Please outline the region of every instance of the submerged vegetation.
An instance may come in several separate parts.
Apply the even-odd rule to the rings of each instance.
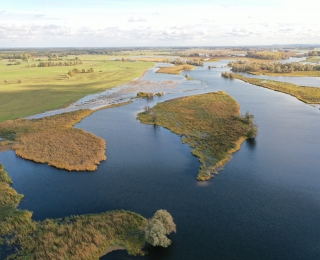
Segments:
[[[289,94],[304,102],[308,104],[320,104],[320,88],[316,87],[298,86],[290,83],[284,82],[280,82],[271,80],[252,78],[248,78],[238,74],[234,74],[233,77],[241,80],[248,83],[267,88],[273,90]]]
[[[231,154],[238,150],[241,144],[245,139],[254,137],[257,133],[257,126],[253,120],[253,116],[248,113],[245,117],[239,115],[240,110],[239,106],[235,100],[225,92],[221,91],[216,93],[211,93],[198,95],[175,99],[158,104],[152,108],[144,109],[146,110],[138,115],[138,119],[143,123],[148,124],[156,124],[162,126],[183,137],[182,141],[189,144],[194,150],[192,151],[193,155],[197,156],[202,164],[198,176],[198,180],[207,180],[213,177],[212,173],[216,173],[217,169],[225,164],[231,158]]]
[[[121,210],[112,211],[98,214],[92,214],[68,217],[64,219],[48,219],[39,222],[32,220],[32,212],[25,210],[16,209],[24,195],[18,194],[10,185],[12,181],[5,170],[3,165],[0,164],[0,245],[4,245],[11,248],[14,253],[7,259],[32,259],[36,260],[49,259],[72,259],[76,260],[87,259],[98,259],[107,252],[110,247],[117,246],[123,247],[130,255],[144,254],[142,249],[146,242],[150,242],[153,245],[167,246],[172,242],[165,236],[173,231],[176,232],[176,227],[170,214],[164,210],[160,210],[156,212],[153,218],[149,221],[137,213]],[[152,233],[146,233],[151,222],[156,222],[164,229],[164,233],[158,232],[154,227]]]
[[[92,110],[80,110],[46,117],[39,119],[19,119],[6,121],[0,124],[0,137],[9,140],[15,140],[13,148],[18,156],[27,159],[42,163],[48,163],[48,164],[61,169],[81,171],[91,171],[95,170],[100,162],[106,159],[105,152],[106,144],[103,139],[96,136],[81,129],[72,128],[72,126],[93,112]]]

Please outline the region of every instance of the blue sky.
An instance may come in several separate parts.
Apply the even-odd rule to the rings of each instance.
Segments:
[[[82,47],[91,46],[95,47],[106,46],[219,46],[270,44],[288,44],[293,43],[320,44],[320,17],[318,13],[320,9],[320,0],[280,0],[276,1],[246,0],[241,1],[233,0],[184,0],[161,0],[140,0],[134,1],[118,0],[70,0],[66,1],[56,0],[3,0],[0,6],[0,47]]]

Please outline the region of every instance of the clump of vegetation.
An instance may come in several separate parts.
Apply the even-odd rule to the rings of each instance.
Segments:
[[[194,80],[192,77],[191,78],[189,74],[186,74],[185,77],[187,80]]]
[[[125,248],[129,254],[134,255],[138,254],[143,255],[142,249],[147,241],[154,245],[159,245],[168,246],[171,242],[165,235],[176,231],[176,227],[170,214],[164,210],[157,211],[154,216],[149,222],[142,216],[133,212],[121,210],[112,211],[98,214],[92,214],[68,217],[64,219],[47,219],[43,221],[32,221],[32,213],[26,210],[21,210],[16,208],[23,197],[23,195],[17,193],[10,185],[12,181],[2,165],[0,163],[0,230],[1,244],[11,248],[14,253],[7,259],[72,259],[76,260],[87,259],[97,259],[108,251],[109,248],[117,245]],[[147,233],[148,228],[150,221],[154,222],[163,229],[161,233],[157,232],[156,234],[161,234],[159,241],[155,233],[155,227],[151,228],[152,232]],[[164,243],[163,235],[166,239]]]
[[[165,210],[158,210],[154,215],[148,222],[148,224],[145,229],[145,238],[148,243],[154,246],[158,246],[167,247],[171,244],[171,240],[166,236],[173,232],[176,232],[176,226],[170,213]]]
[[[184,64],[182,65],[177,65],[169,67],[160,67],[159,70],[156,71],[156,73],[173,74],[180,74],[182,71],[187,70],[192,70],[196,67],[188,64]]]
[[[159,97],[164,95],[164,92],[159,92],[155,94],[155,96],[159,96]]]
[[[96,136],[81,129],[72,128],[72,126],[93,112],[92,110],[79,110],[77,111],[46,117],[39,119],[19,119],[6,121],[0,124],[0,137],[9,140],[13,140],[16,142],[12,147],[15,151],[17,155],[25,159],[32,160],[36,162],[48,164],[61,169],[81,171],[91,171],[96,170],[97,166],[101,161],[106,160],[105,152],[106,144],[104,140]]]
[[[152,99],[154,97],[154,93],[148,92],[138,92],[137,95],[138,98],[143,98]]]
[[[249,57],[261,59],[274,60],[289,59],[289,55],[285,52],[281,52],[263,51],[250,51],[247,53],[247,57]]]
[[[253,118],[250,114],[249,118],[239,116],[240,110],[239,106],[235,100],[225,92],[221,91],[216,93],[211,93],[180,98],[161,103],[148,110],[138,114],[138,118],[142,123],[151,124],[156,124],[164,127],[179,135],[184,136],[182,140],[185,143],[189,143],[191,147],[196,149],[192,150],[193,155],[197,156],[202,164],[198,176],[198,180],[207,180],[213,177],[212,173],[216,173],[217,169],[222,166],[231,159],[231,154],[239,149],[241,144],[245,139],[254,137],[257,132],[256,126],[253,122]],[[156,115],[156,120],[153,116]]]
[[[222,77],[230,79],[234,79],[234,74],[230,72],[222,72],[221,75]]]
[[[281,82],[270,80],[261,79],[253,78],[248,78],[238,74],[234,74],[234,77],[248,83],[263,87],[270,89],[288,94],[289,94],[304,102],[308,104],[320,104],[320,88],[315,87],[299,86],[289,83],[285,82]]]

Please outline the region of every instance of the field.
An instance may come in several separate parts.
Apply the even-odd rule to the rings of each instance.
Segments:
[[[25,68],[29,64],[38,64],[38,61],[31,61],[28,63],[20,60],[21,65],[16,65],[6,66],[9,62],[5,59],[0,61],[0,122],[7,120],[31,115],[58,108],[64,107],[89,94],[102,92],[107,89],[120,85],[140,76],[145,70],[153,66],[154,62],[130,62],[110,61],[110,56],[104,55],[80,55],[79,57],[84,63],[71,66],[62,66]],[[68,79],[67,75],[68,71],[75,68],[88,70],[93,67],[94,73],[80,73]],[[68,60],[75,57],[69,56]],[[17,82],[21,79],[21,83]],[[3,81],[6,80],[8,84]],[[34,58],[39,59],[40,57]]]
[[[217,92],[180,98],[167,101],[168,102],[159,103],[150,110],[138,114],[138,118],[142,123],[149,124],[156,124],[164,127],[179,135],[184,136],[182,141],[189,144],[194,150],[192,151],[193,155],[197,156],[202,164],[198,176],[197,180],[207,180],[215,176],[211,173],[216,173],[217,169],[222,166],[231,159],[231,154],[238,150],[242,142],[249,137],[253,137],[257,133],[251,117],[245,118],[239,115],[240,108],[237,102],[230,96],[224,92]],[[252,130],[255,132],[253,136],[252,135]]]
[[[308,104],[320,104],[320,88],[314,87],[305,87],[299,86],[289,83],[270,80],[252,78],[248,78],[238,74],[233,74],[233,78],[239,79],[245,82],[270,89],[288,94],[289,94],[304,102]]]

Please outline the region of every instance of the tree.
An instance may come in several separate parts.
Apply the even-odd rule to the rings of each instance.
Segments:
[[[150,113],[150,106],[147,105],[143,107],[145,113],[148,114]]]
[[[151,219],[152,220],[149,220],[148,224],[145,229],[145,238],[148,243],[154,246],[158,246],[167,247],[171,244],[171,240],[166,236],[172,232],[176,232],[176,226],[171,215],[165,210],[158,210]]]
[[[160,209],[154,215],[152,219],[154,219],[158,220],[162,223],[166,230],[166,234],[170,234],[172,232],[176,232],[176,224],[175,224],[171,215],[168,211]]]
[[[158,246],[167,247],[171,244],[171,240],[166,236],[166,230],[165,228],[159,220],[153,220],[149,221],[147,226],[145,230],[145,235],[146,241],[150,244],[154,246]]]

